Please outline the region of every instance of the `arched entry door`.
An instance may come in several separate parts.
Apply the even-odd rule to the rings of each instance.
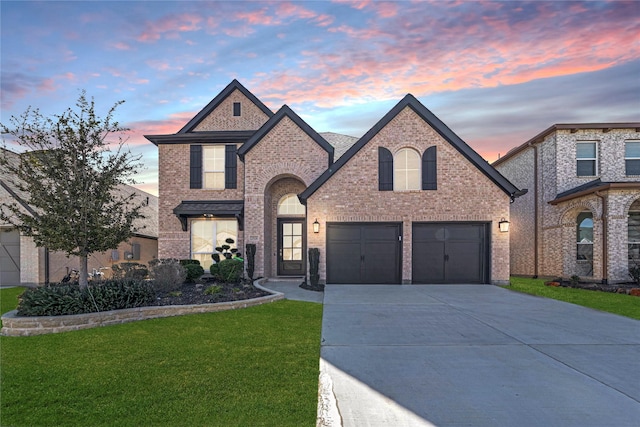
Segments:
[[[306,241],[305,207],[299,201],[295,194],[287,194],[280,199],[277,209],[278,246],[277,251],[278,255],[277,272],[278,275],[285,275],[300,276],[306,274],[306,259],[305,255]]]

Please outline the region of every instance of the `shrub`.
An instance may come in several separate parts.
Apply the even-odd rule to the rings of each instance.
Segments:
[[[186,270],[177,259],[170,258],[168,259],[155,259],[149,262],[150,270],[149,276],[153,281],[156,290],[163,292],[170,292],[178,289],[185,282],[186,276]]]
[[[253,277],[255,269],[255,262],[256,244],[248,243],[250,244],[246,244],[247,267],[247,274],[250,280],[253,280]]]
[[[635,265],[629,268],[629,274],[635,283],[640,285],[640,265],[636,264]]]
[[[76,284],[68,284],[52,285],[28,289],[20,296],[18,308],[18,316],[45,316],[68,315],[146,306],[152,303],[155,299],[155,292],[151,285],[147,282],[128,279],[121,280],[106,280],[97,285],[91,284],[85,288],[81,288]]]
[[[204,292],[205,295],[214,295],[219,293],[222,292],[223,288],[221,286],[217,285],[212,285],[208,287],[207,287]]]
[[[310,276],[311,287],[317,287],[319,283],[319,260],[320,254],[318,248],[311,248],[307,251],[309,252]]]
[[[238,283],[242,276],[243,266],[243,262],[238,260],[230,259],[225,259],[218,263],[214,264],[210,267],[210,271],[214,279],[227,283]]]
[[[179,260],[180,264],[184,266],[193,264],[200,265],[200,261],[195,259],[183,259]]]
[[[148,269],[145,265],[138,263],[128,263],[116,264],[112,265],[112,279],[127,279],[142,280],[146,278],[149,273]]]
[[[202,266],[198,264],[187,264],[183,266],[186,272],[186,282],[191,283],[195,282],[197,280],[204,274],[204,270]]]

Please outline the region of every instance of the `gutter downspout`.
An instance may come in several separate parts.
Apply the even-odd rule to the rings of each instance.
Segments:
[[[608,284],[608,246],[607,242],[608,238],[608,219],[607,199],[600,191],[596,191],[594,194],[602,200],[602,235],[603,233],[602,242],[602,284]]]

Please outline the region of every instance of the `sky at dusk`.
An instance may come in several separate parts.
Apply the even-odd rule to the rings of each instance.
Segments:
[[[1,97],[0,121],[4,124],[31,105],[46,115],[58,114],[74,104],[83,88],[92,97],[103,116],[119,99],[126,102],[116,110],[116,120],[130,128],[128,144],[133,153],[142,154],[145,167],[138,186],[157,195],[157,148],[142,135],[175,133],[235,78],[275,112],[286,103],[318,132],[334,132],[361,137],[407,93],[411,93],[489,162],[556,123],[622,122],[640,121],[640,2],[498,1],[425,1],[379,2],[375,1],[227,2],[199,1],[1,1],[0,71]]]

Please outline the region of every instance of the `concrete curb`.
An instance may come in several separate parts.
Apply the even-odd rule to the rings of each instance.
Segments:
[[[254,280],[253,285],[257,288],[266,292],[268,292],[274,295],[280,296],[282,300],[283,299],[285,298],[285,294],[281,292],[270,289],[265,287],[264,283],[268,281],[268,278],[259,278],[261,279]]]
[[[321,358],[320,361],[320,370],[319,381],[318,400],[316,427],[343,427],[342,419],[337,404],[337,400],[333,390],[333,382],[331,376],[328,371],[328,363]]]
[[[259,305],[284,299],[284,294],[278,293],[272,295],[251,299],[209,304],[160,306],[142,307],[102,312],[60,316],[37,316],[23,317],[17,316],[17,310],[10,311],[1,317],[3,327],[0,331],[0,335],[9,336],[29,336],[65,332],[124,323],[149,319],[231,310]]]

